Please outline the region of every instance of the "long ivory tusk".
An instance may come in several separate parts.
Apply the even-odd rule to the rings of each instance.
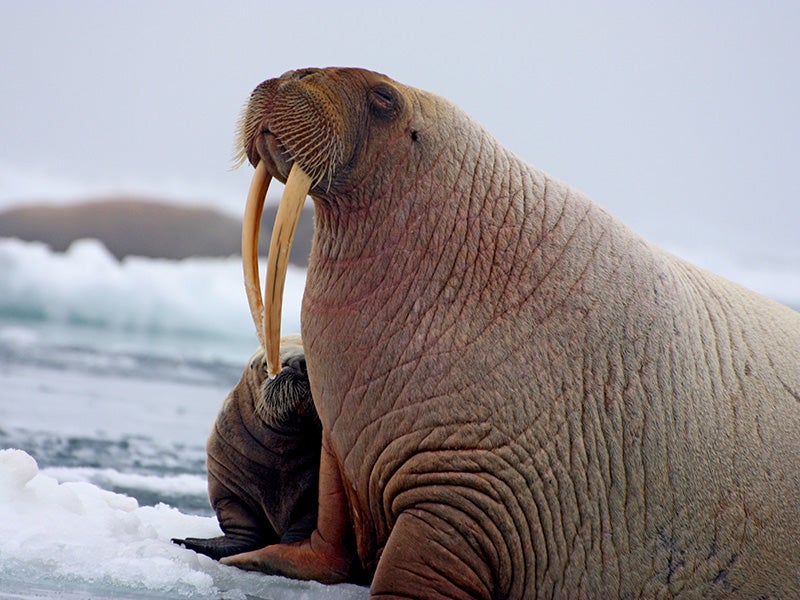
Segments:
[[[295,162],[291,168],[278,209],[271,238],[264,295],[264,330],[269,376],[274,377],[280,369],[280,330],[283,292],[291,247],[304,202],[311,186],[312,179]]]
[[[266,348],[266,337],[263,329],[264,315],[264,308],[262,302],[258,258],[259,233],[264,202],[271,178],[263,161],[256,166],[249,190],[242,225],[242,253],[245,289],[252,317],[261,345]]]

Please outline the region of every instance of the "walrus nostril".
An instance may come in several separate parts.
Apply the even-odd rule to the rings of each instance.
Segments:
[[[278,79],[281,80],[295,79],[298,80],[302,79],[307,76],[312,75],[318,72],[317,70],[313,69],[302,69],[300,70],[292,70],[284,72]]]
[[[296,71],[295,73],[295,77],[299,80],[300,80],[308,76],[316,74],[318,72],[315,70],[310,69],[308,70]]]

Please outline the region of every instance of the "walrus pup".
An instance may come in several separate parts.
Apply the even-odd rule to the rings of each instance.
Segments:
[[[278,545],[226,559],[227,564],[315,578],[349,564],[342,537],[352,526],[360,562],[374,570],[371,595],[382,598],[531,598],[800,597],[800,314],[690,265],[644,241],[581,194],[516,158],[463,112],[442,98],[359,69],[304,69],[265,82],[254,90],[242,121],[242,152],[256,168],[249,205],[257,203],[271,176],[288,182],[281,209],[294,214],[308,190],[315,203],[315,232],[302,310],[302,329],[312,393],[323,427],[318,525],[307,542]],[[267,343],[272,368],[277,370],[275,307],[292,223],[277,218],[267,272]]]
[[[281,369],[274,379],[267,378],[263,349],[255,353],[240,380],[223,403],[207,443],[208,488],[210,501],[225,535],[209,539],[189,538],[172,540],[195,551],[217,559],[279,542],[287,543],[307,538],[315,528],[317,516],[317,499],[321,430],[311,396],[300,336],[285,336],[281,341]]]

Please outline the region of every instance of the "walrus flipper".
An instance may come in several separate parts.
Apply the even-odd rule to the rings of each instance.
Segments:
[[[199,553],[210,557],[216,560],[229,556],[259,549],[270,543],[266,538],[260,539],[250,536],[238,536],[233,533],[211,538],[172,538],[172,542]],[[280,543],[287,544],[308,539],[316,527],[317,517],[316,510],[304,515],[290,526],[280,537]]]
[[[258,549],[264,546],[263,541],[258,541],[251,538],[246,538],[229,535],[224,535],[212,538],[184,538],[186,539],[173,538],[172,542],[199,553],[210,557],[216,560],[229,556]]]

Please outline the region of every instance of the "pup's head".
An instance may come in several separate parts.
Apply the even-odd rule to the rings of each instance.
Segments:
[[[255,411],[265,424],[278,431],[298,430],[318,425],[318,417],[312,399],[304,352],[300,335],[282,336],[280,353],[281,369],[272,380],[267,375],[267,364],[263,348],[256,352],[251,361],[251,368],[257,370],[260,379],[259,392],[255,401]]]

